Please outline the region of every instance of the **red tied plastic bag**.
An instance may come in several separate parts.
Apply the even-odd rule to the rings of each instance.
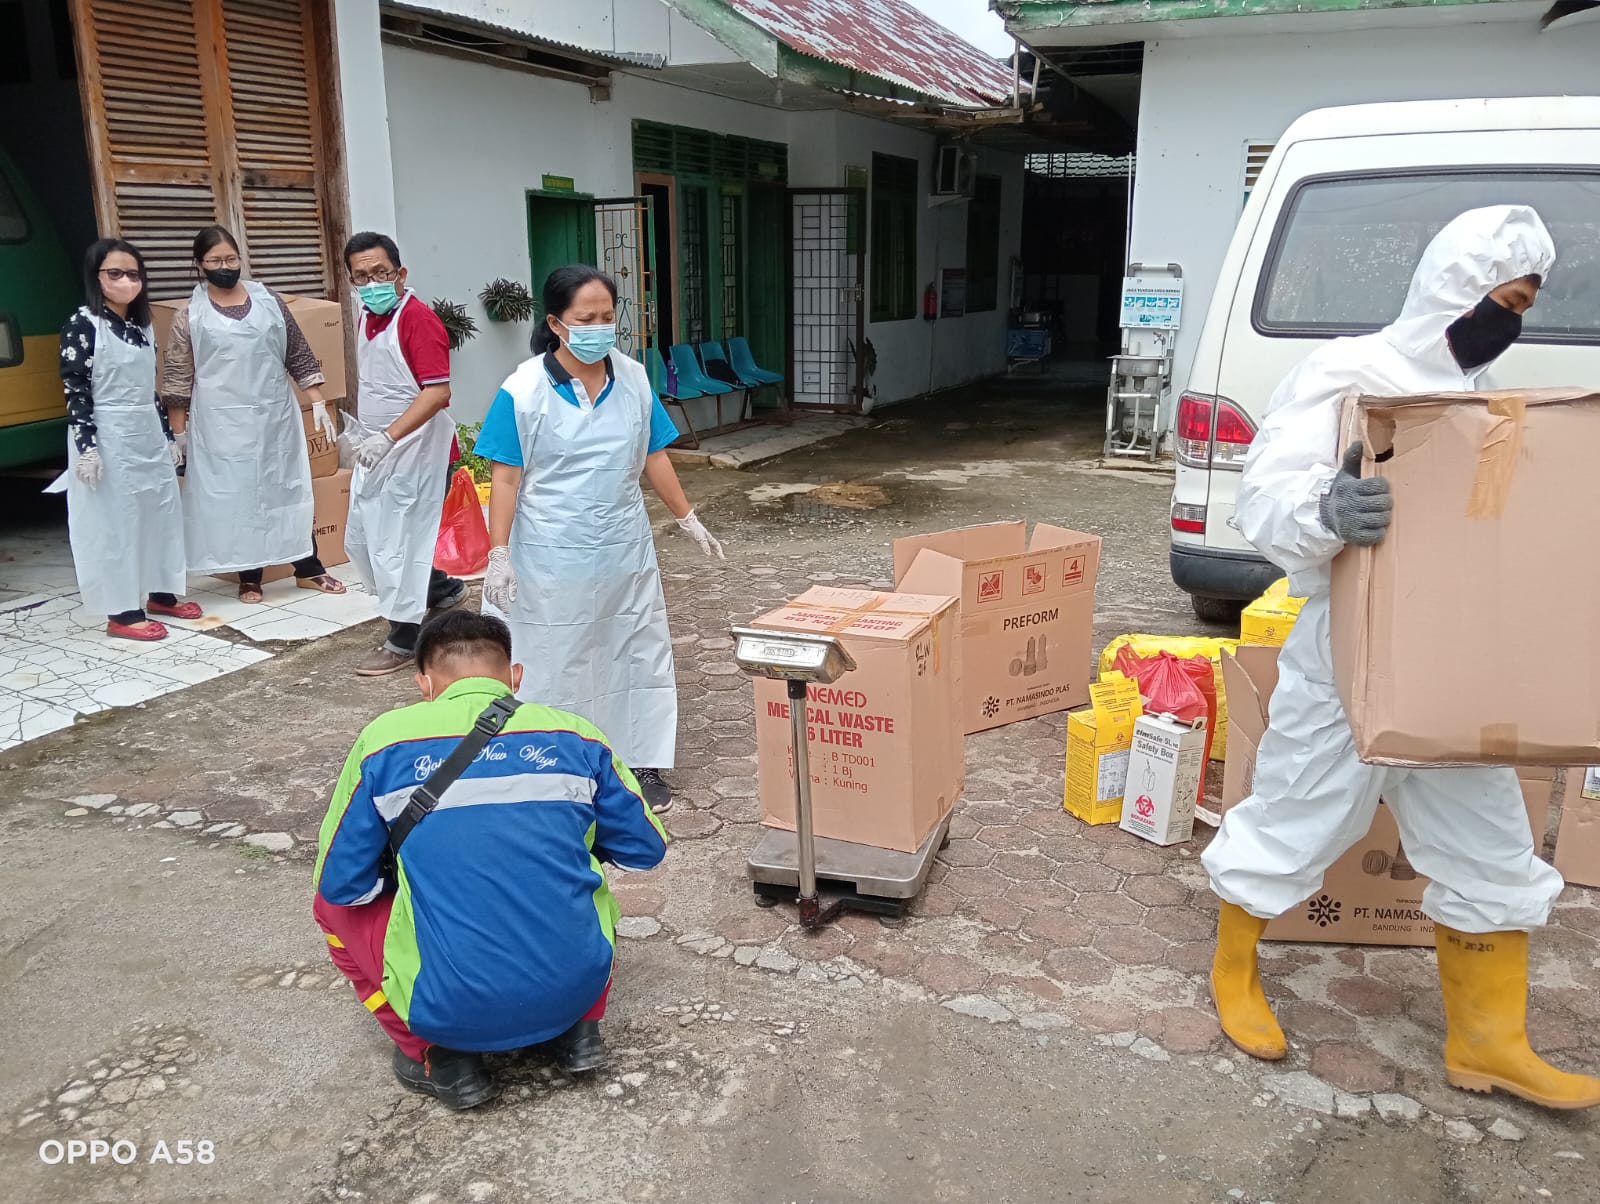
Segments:
[[[1113,665],[1114,669],[1137,681],[1147,714],[1170,714],[1187,723],[1202,717],[1206,720],[1205,745],[1205,763],[1209,763],[1212,742],[1217,716],[1217,704],[1214,667],[1208,658],[1201,656],[1183,658],[1165,650],[1152,657],[1139,657],[1127,644],[1118,650]],[[1203,804],[1205,785],[1203,772],[1196,804]]]
[[[486,570],[491,543],[489,533],[471,471],[463,466],[454,472],[444,504],[434,563],[438,569],[455,576],[477,576]]]

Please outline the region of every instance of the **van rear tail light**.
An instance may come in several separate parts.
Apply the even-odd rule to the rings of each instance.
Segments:
[[[1256,430],[1252,422],[1229,399],[1185,392],[1180,398],[1176,423],[1176,452],[1180,463],[1197,469],[1239,470],[1243,466]]]
[[[1190,534],[1205,535],[1207,506],[1191,504],[1173,504],[1171,514],[1171,526],[1174,531]]]

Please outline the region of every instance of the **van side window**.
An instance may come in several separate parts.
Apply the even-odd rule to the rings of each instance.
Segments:
[[[1524,341],[1600,343],[1600,171],[1528,168],[1508,171],[1443,171],[1312,178],[1301,182],[1284,206],[1256,295],[1253,314],[1255,329],[1267,336],[1318,338],[1375,331],[1398,316],[1418,260],[1433,236],[1452,218],[1471,208],[1502,204],[1533,205],[1547,224],[1557,248],[1557,265],[1525,323]]]

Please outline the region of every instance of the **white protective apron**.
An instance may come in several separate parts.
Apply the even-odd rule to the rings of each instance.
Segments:
[[[93,415],[104,473],[94,489],[79,480],[75,471],[79,456],[74,438],[68,436],[68,471],[65,475],[71,545],[83,606],[89,614],[110,616],[143,608],[150,593],[184,594],[187,588],[182,516],[178,479],[156,404],[156,355],[152,330],[145,327],[146,347],[136,348],[111,332],[102,318],[97,321],[92,376]]]
[[[366,589],[378,596],[380,616],[397,623],[421,623],[427,612],[427,597],[446,490],[453,425],[444,411],[400,441],[371,473],[357,465],[353,471],[345,545],[350,562]],[[418,301],[408,290],[385,329],[371,340],[358,331],[359,414],[349,438],[358,444],[370,434],[386,429],[414,403],[422,390],[405,360],[398,339],[402,308]]]
[[[194,386],[188,425],[188,456],[184,479],[186,539],[190,571],[215,574],[293,562],[313,553],[313,493],[304,425],[285,365],[288,329],[279,306],[265,287],[249,281],[250,310],[238,321],[216,312],[203,283],[196,287],[187,309],[194,364]]]
[[[525,666],[519,697],[572,712],[595,724],[627,766],[666,769],[674,765],[678,706],[670,632],[653,538],[639,480],[648,454],[652,394],[643,368],[629,357],[611,353],[615,383],[602,404],[581,409],[560,396],[543,370],[534,373],[531,394],[517,401],[516,417],[524,465],[510,545],[519,591],[510,615],[515,661]]]

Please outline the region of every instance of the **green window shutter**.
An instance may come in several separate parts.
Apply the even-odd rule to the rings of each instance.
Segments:
[[[874,153],[872,163],[869,228],[871,261],[869,319],[875,323],[911,319],[916,313],[916,274],[919,164],[914,160]]]
[[[975,193],[968,210],[966,261],[966,313],[993,311],[998,305],[1001,205],[1001,181],[999,177],[980,175],[975,182]]]

